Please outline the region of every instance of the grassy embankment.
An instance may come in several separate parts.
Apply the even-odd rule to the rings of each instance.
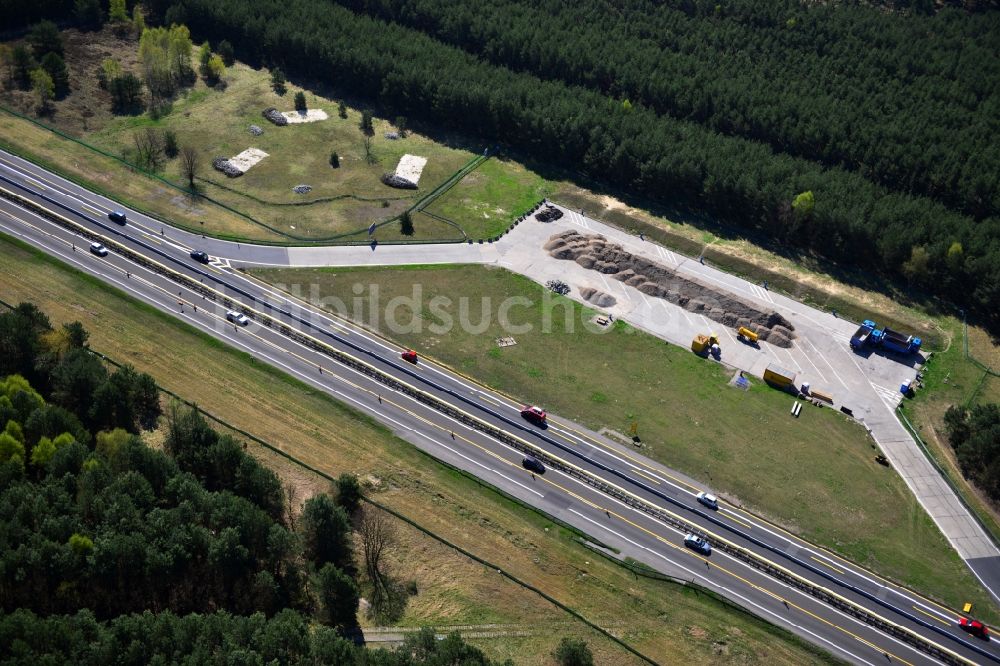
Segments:
[[[431,459],[353,410],[194,331],[188,327],[5,237],[0,237],[0,293],[7,302],[30,300],[42,307],[55,323],[80,320],[91,333],[91,345],[154,375],[160,384],[332,476],[348,470],[376,484],[373,497],[442,536],[496,563],[582,613],[659,662],[803,664],[829,661],[826,657],[781,631],[708,596],[664,582],[639,578],[576,544],[574,534]],[[511,624],[531,634],[475,641],[492,655],[514,658],[518,664],[548,664],[551,651],[563,635],[579,635],[594,647],[597,663],[631,664],[638,661],[606,639],[512,583],[400,524],[400,543],[391,560],[398,579],[416,581],[418,594],[411,599],[401,625]],[[318,480],[292,468],[292,481],[305,489],[318,487]]]
[[[449,178],[482,151],[477,145],[464,149],[462,141],[435,141],[415,131],[395,141],[385,137],[395,127],[386,119],[375,118],[370,160],[363,145],[360,108],[347,107],[345,119],[338,115],[339,100],[306,90],[308,108],[326,111],[328,120],[277,127],[260,116],[267,106],[291,112],[297,87],[291,84],[283,96],[271,90],[269,72],[237,63],[226,72],[225,86],[209,87],[201,80],[179,94],[169,113],[161,118],[111,115],[109,94],[98,87],[94,73],[105,56],[117,57],[126,69],[138,70],[135,41],[119,38],[109,29],[84,35],[74,30],[63,31],[73,85],[69,96],[54,103],[54,111],[44,122],[118,157],[131,154],[134,134],[146,128],[175,131],[180,146],[193,145],[200,151],[198,188],[203,194],[273,228],[274,232],[202,199],[194,199],[179,190],[9,114],[0,114],[0,144],[53,167],[86,184],[92,183],[128,204],[210,234],[271,241],[328,238],[356,232],[350,239],[363,240],[370,222],[392,219]],[[396,223],[379,229],[379,240],[417,240],[481,238],[498,234],[537,198],[526,196],[517,167],[487,163],[488,179],[503,203],[484,210],[450,202],[439,214],[455,221],[461,230],[428,216],[417,216],[413,236],[402,236]],[[428,158],[417,191],[394,189],[381,184],[380,176],[395,169],[400,157],[407,153]],[[269,154],[241,178],[230,179],[210,167],[213,157],[232,157],[251,146]],[[28,92],[0,91],[0,102],[26,115],[33,116],[34,100]],[[168,159],[156,174],[180,188],[186,185],[179,159]],[[307,194],[296,194],[291,189],[302,183],[314,188]],[[330,157],[335,150],[340,157],[340,168],[331,168]],[[265,131],[256,137],[247,130],[252,123]]]
[[[600,337],[581,326],[594,313],[567,299],[557,299],[574,314],[572,331],[564,323],[564,306],[546,316],[544,303],[550,294],[533,282],[500,269],[466,266],[405,269],[315,269],[258,271],[256,275],[279,285],[317,285],[320,297],[353,298],[355,284],[365,285],[364,297],[377,284],[383,308],[394,297],[412,295],[413,285],[420,285],[423,301],[416,313],[422,330],[391,334],[394,339],[501,390],[591,427],[624,433],[637,421],[643,453],[704,482],[729,500],[760,512],[795,532],[876,571],[956,607],[971,599],[980,608],[990,607],[987,596],[896,474],[874,462],[874,448],[863,429],[835,410],[807,408],[799,420],[788,417],[788,397],[759,384],[746,393],[726,385],[731,376],[724,368],[622,324]],[[489,298],[493,317],[487,330],[475,335],[457,324],[444,333],[430,332],[429,301],[437,295],[449,296],[456,305],[467,297],[470,323],[480,322],[480,303]],[[508,331],[498,323],[497,308],[504,299],[516,295],[532,301],[532,305],[510,309],[510,322],[532,330],[513,334],[518,345],[500,350],[493,341]],[[396,310],[396,320],[406,325],[410,315],[406,307]],[[457,306],[450,312],[458,323]]]
[[[902,412],[911,422],[939,465],[944,469],[965,500],[976,512],[987,529],[991,531],[995,539],[1000,540],[1000,506],[963,478],[952,449],[947,439],[943,418],[948,408],[953,405],[971,406],[986,403],[1000,403],[1000,377],[994,376],[967,358],[962,322],[954,318],[942,318],[941,321],[953,340],[948,348],[933,355],[923,371],[925,390],[918,391],[914,399],[903,402]],[[1000,367],[1000,350],[982,329],[971,326],[968,330],[969,354],[995,371]]]

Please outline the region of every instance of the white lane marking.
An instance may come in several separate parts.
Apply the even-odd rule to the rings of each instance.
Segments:
[[[722,551],[716,550],[714,552],[736,565],[767,580],[775,583],[785,589],[815,603],[817,600],[811,594],[764,574],[746,563]],[[598,493],[603,497],[657,525],[665,527],[675,533],[680,534],[684,533],[649,515],[635,507],[628,505],[614,497]],[[864,628],[878,632],[878,630],[859,619],[838,609],[819,602],[820,605],[831,610],[836,614]],[[919,655],[923,658],[929,658],[938,663],[943,663],[929,657],[912,646],[890,635],[879,632],[879,635]],[[560,473],[565,478],[593,491],[597,492],[588,484],[572,476]],[[673,562],[657,551],[646,548],[652,553],[688,571],[688,569],[679,564]],[[716,587],[720,587],[718,583],[713,583]],[[762,585],[754,584],[762,588]]]
[[[446,449],[466,460],[509,481],[530,492],[543,499],[545,495],[506,475],[498,470],[483,464],[447,445],[419,431],[414,431],[419,435],[430,441],[434,444]]]
[[[905,595],[901,591],[891,587],[889,587],[877,581],[872,580],[863,574],[851,568],[848,570],[853,574],[870,582],[882,588],[893,592],[902,598],[914,601],[923,607],[936,613],[943,617],[950,619],[950,616],[945,615],[934,609],[924,604],[918,599]],[[114,282],[126,290],[130,291],[138,296],[142,296],[140,292],[128,284],[117,279],[113,276],[101,276]],[[776,533],[770,530],[764,525],[757,523],[763,529],[769,533],[790,543],[794,543],[805,550],[809,549],[801,543],[792,540],[785,536]],[[70,263],[72,263],[78,266],[82,269],[85,269],[85,265],[74,257],[69,255],[63,255],[57,251],[56,253],[64,260]],[[312,380],[315,378],[305,375],[289,367],[282,363],[278,363],[275,359],[275,363],[279,364],[300,377],[308,378],[311,383],[318,383]],[[672,485],[681,490],[689,494],[694,495],[694,493],[680,487],[665,479],[657,475],[657,478],[659,478],[670,485]],[[67,242],[48,232],[37,227],[33,227],[38,231],[62,242]],[[619,461],[630,467],[639,468],[620,458],[619,458],[610,451],[607,451],[610,455]],[[7,231],[21,237],[30,238],[16,230],[5,226]],[[402,424],[388,416],[382,415],[387,419],[406,429],[413,430],[408,426]],[[22,211],[27,213],[33,217],[37,217],[40,221],[47,222],[47,221],[39,217],[30,211],[25,210],[18,207]],[[136,265],[137,268],[141,268],[138,265],[124,257],[119,257],[119,255],[114,255],[128,263]],[[569,433],[567,435],[584,443],[592,447],[594,446]],[[829,561],[833,562],[821,552],[815,551],[815,554]],[[345,394],[343,394],[338,391],[334,390],[337,394],[338,392],[346,398],[351,399]],[[18,219],[8,215],[12,220],[19,221]],[[524,488],[533,492],[538,492],[526,487]],[[146,280],[142,280],[151,286],[153,285]],[[245,347],[249,350],[254,351],[249,347]],[[517,482],[509,478],[512,482],[517,483]],[[190,318],[186,314],[184,318]],[[873,384],[872,384],[873,388],[877,387]],[[909,591],[903,588],[904,591],[909,592]],[[268,342],[274,347],[273,343]],[[841,567],[843,564],[838,562]],[[36,239],[28,239],[32,241]],[[889,390],[884,388],[881,390]],[[517,453],[512,448],[511,450]],[[227,339],[232,340],[232,338],[228,338]],[[158,287],[153,287],[158,289]]]
[[[774,345],[770,345],[776,350],[782,352],[787,356],[789,361],[794,364],[797,369],[799,373],[802,373],[802,369],[799,365],[794,359],[791,354],[788,350]]]
[[[828,381],[826,377],[811,358],[812,354],[809,353],[803,348],[803,355],[810,364],[814,368],[824,384],[828,384]],[[800,345],[804,348],[806,344],[813,346],[813,352],[817,353],[815,346],[811,345],[807,338],[803,337],[798,338]]]
[[[640,550],[644,550],[691,575],[693,579],[699,579],[704,585],[714,587],[727,593],[727,596],[735,596],[751,606],[783,622],[807,633],[817,639],[850,656],[859,662],[873,666],[875,665],[863,659],[844,648],[824,638],[787,618],[782,616],[759,603],[751,600],[742,594],[709,578],[698,572],[678,562],[673,561],[665,555],[655,550],[634,541],[612,529],[571,508],[570,512],[604,530],[631,544]],[[679,534],[684,534],[680,531],[672,530]]]
[[[821,360],[827,365],[844,388],[849,391],[851,390],[841,376],[827,358],[825,354],[821,353],[815,345],[815,344],[808,340],[808,338],[802,338],[805,340],[812,346]]]
[[[902,395],[899,391],[895,391],[889,388],[878,385],[873,383],[872,385],[879,397],[888,409],[894,410],[902,399]]]
[[[684,308],[680,306],[674,306],[674,309],[678,310],[681,314],[689,326],[693,326],[694,323]],[[661,299],[656,299],[661,305],[666,312],[669,318],[673,313],[670,307]]]

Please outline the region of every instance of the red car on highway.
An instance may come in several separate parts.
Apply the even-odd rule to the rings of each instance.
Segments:
[[[531,405],[526,405],[520,412],[521,416],[527,420],[540,425],[545,425],[547,416],[545,411],[539,407]]]
[[[961,629],[972,635],[985,640],[989,640],[989,629],[980,621],[963,617],[960,618],[959,625]]]

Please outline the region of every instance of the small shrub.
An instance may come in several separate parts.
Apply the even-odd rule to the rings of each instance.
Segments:
[[[402,235],[407,236],[412,236],[414,233],[414,227],[411,215],[409,211],[404,211],[400,217],[400,230]]]
[[[338,106],[338,114],[340,118],[345,119],[347,118],[347,110],[346,105],[342,100]]]
[[[340,161],[338,153],[335,151],[330,154],[330,165],[334,168],[340,168]]]
[[[168,158],[175,158],[179,153],[179,148],[175,131],[169,129],[164,132],[163,141],[164,151]]]
[[[287,91],[285,74],[278,68],[275,68],[271,73],[271,86],[275,93],[279,95],[284,95]]]
[[[303,112],[307,110],[307,106],[306,99],[304,92],[299,91],[295,94],[294,99],[295,109],[298,111]]]

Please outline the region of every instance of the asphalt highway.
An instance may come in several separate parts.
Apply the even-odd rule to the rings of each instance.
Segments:
[[[698,583],[853,663],[937,663],[910,645],[718,549],[705,557],[683,546],[683,532],[555,468],[536,476],[521,467],[522,454],[504,443],[287,337],[257,316],[245,327],[226,321],[224,308],[113,251],[104,258],[87,252],[90,241],[7,200],[0,200],[0,230],[24,241],[280,369],[387,424],[398,435],[440,459],[470,473],[636,559],[670,575]],[[903,626],[973,663],[1000,662],[997,642],[974,639],[956,628],[959,614],[808,543],[740,508],[722,503],[716,512],[696,502],[695,493],[705,489],[690,479],[578,425],[551,415],[546,430],[520,419],[520,404],[424,358],[414,365],[401,360],[399,347],[345,320],[321,312],[232,268],[226,242],[181,232],[129,210],[125,227],[108,221],[107,211],[121,207],[38,168],[0,153],[0,186],[221,292],[253,312],[267,314],[521,439],[675,516],[711,541],[728,540],[807,580],[823,586],[895,624]],[[283,248],[260,247],[263,263],[279,263]],[[213,261],[207,266],[189,258],[191,249],[208,249]]]

